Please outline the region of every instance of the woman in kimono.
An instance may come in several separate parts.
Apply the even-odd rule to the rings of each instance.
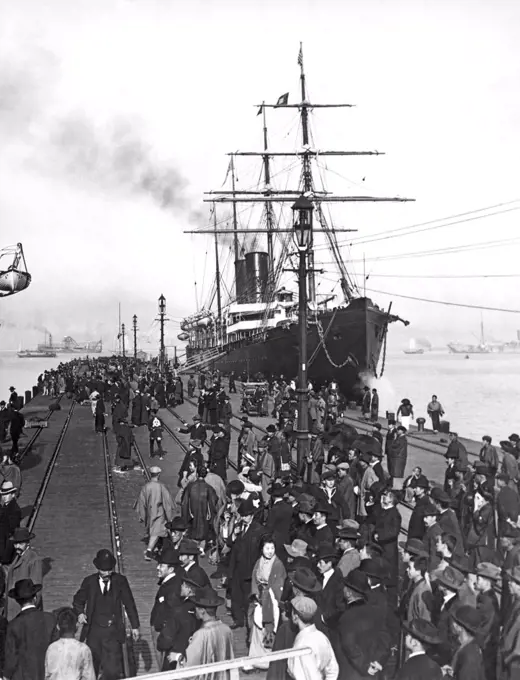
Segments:
[[[261,555],[253,568],[251,594],[252,604],[249,611],[251,638],[249,650],[249,656],[260,657],[272,650],[275,635],[280,618],[280,602],[286,577],[286,571],[284,565],[275,553],[275,543],[272,535],[264,535],[261,541]],[[269,669],[269,663],[258,662],[255,667],[264,670]],[[254,667],[250,666],[243,669],[247,671]]]

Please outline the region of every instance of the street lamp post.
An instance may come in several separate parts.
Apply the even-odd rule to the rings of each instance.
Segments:
[[[299,331],[299,361],[297,394],[298,398],[297,451],[297,465],[298,473],[301,474],[309,451],[309,436],[307,358],[307,257],[312,238],[312,222],[314,206],[308,198],[302,195],[296,201],[292,207],[293,213],[293,223],[295,240],[299,253],[298,279],[299,293],[299,307],[298,311]]]
[[[165,352],[164,331],[164,327],[166,311],[166,300],[162,293],[158,300],[159,313],[160,321],[160,351],[159,362],[160,372],[162,376],[164,374],[165,364]]]

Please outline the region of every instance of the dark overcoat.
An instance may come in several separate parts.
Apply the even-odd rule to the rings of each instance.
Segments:
[[[280,558],[285,558],[286,556],[284,545],[290,543],[290,533],[293,517],[293,507],[283,500],[273,504],[269,511],[266,526],[267,533],[273,533],[277,553]]]
[[[123,605],[129,618],[132,629],[140,628],[139,618],[133,595],[126,577],[114,572],[111,577],[111,585],[112,593],[116,600],[114,625],[116,629],[118,639],[121,644],[125,641],[126,633],[122,610]],[[81,642],[88,638],[95,605],[95,598],[99,589],[99,574],[95,573],[85,578],[73,599],[73,607],[78,615],[84,613],[87,618],[87,623],[83,626],[81,634]]]
[[[215,490],[202,479],[198,479],[187,486],[183,495],[182,506],[184,519],[190,526],[191,537],[195,540],[207,540],[212,522],[216,514],[217,506],[217,496]]]
[[[451,663],[454,673],[455,680],[486,680],[483,662],[482,653],[476,641],[474,640],[457,650]]]
[[[380,674],[369,676],[368,669],[371,662],[377,661],[384,667],[390,655],[391,639],[385,617],[381,615],[381,609],[360,600],[350,604],[340,617],[334,649],[340,669],[338,680],[368,680],[372,678],[379,679]]]
[[[20,612],[7,626],[5,650],[5,661],[3,675],[10,680],[45,680],[45,655],[48,647],[55,637],[56,619],[51,613],[41,611],[31,607]]]
[[[443,680],[444,676],[440,666],[431,658],[426,654],[419,654],[408,659],[397,673],[395,680]]]

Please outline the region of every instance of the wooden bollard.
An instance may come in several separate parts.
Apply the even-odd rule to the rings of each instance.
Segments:
[[[32,389],[32,397],[35,398],[39,393],[39,387],[37,386],[33,386]]]
[[[31,390],[26,390],[25,393],[25,404],[27,404],[31,401],[32,397],[32,393]]]

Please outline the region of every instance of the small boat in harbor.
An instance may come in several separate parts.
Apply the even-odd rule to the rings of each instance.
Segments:
[[[409,348],[404,350],[404,353],[407,354],[411,355],[424,354],[424,350],[422,347],[418,347],[414,338],[412,338],[409,344]]]
[[[21,350],[16,353],[19,358],[53,358],[57,356],[56,351],[46,350],[40,350],[37,349],[33,350]]]

